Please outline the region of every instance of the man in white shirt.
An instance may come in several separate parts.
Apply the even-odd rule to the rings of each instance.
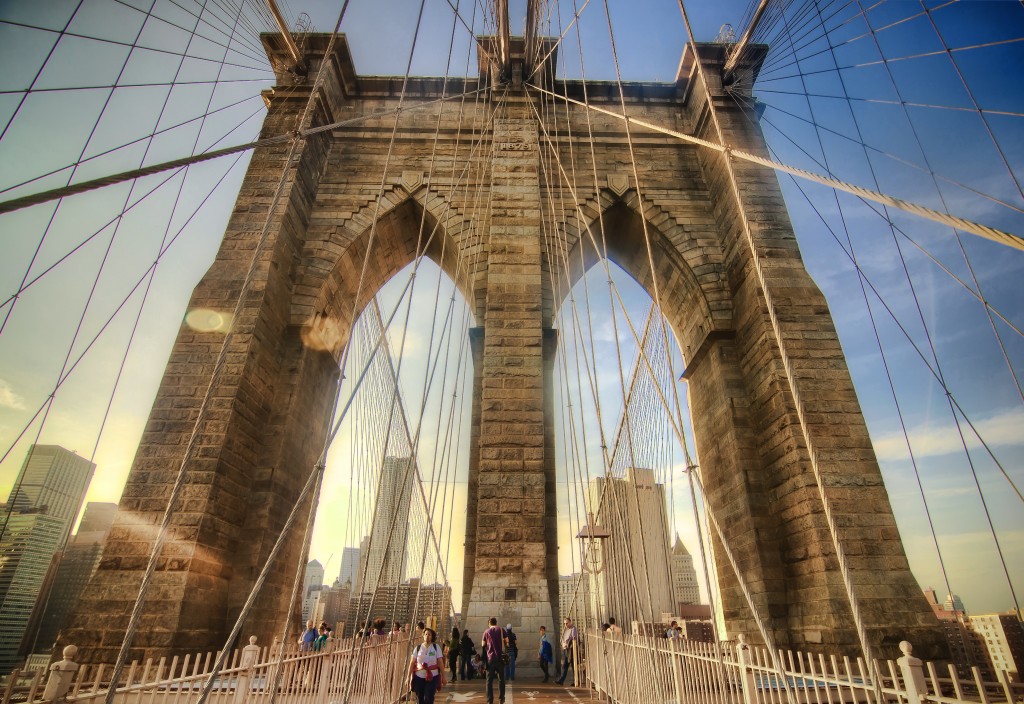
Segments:
[[[578,633],[570,618],[565,618],[564,627],[561,639],[561,644],[563,655],[563,659],[561,673],[556,681],[557,684],[562,685],[565,681],[569,667],[572,666],[573,658],[573,652],[577,644],[578,638]]]

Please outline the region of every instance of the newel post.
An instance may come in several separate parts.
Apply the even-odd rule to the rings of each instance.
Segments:
[[[76,656],[78,648],[73,645],[68,645],[63,650],[63,660],[51,664],[49,670],[49,677],[43,693],[43,701],[50,702],[64,699],[71,685],[75,674],[80,666],[71,659]]]
[[[927,694],[927,686],[924,673],[922,660],[912,655],[912,645],[907,641],[902,641],[899,646],[904,655],[897,660],[900,667],[906,690],[907,699],[910,704],[916,704],[924,699]]]
[[[245,701],[250,692],[251,688],[252,675],[259,658],[260,648],[256,645],[257,637],[254,635],[249,638],[249,644],[242,649],[239,665],[239,670],[238,679],[235,691],[234,704],[240,704]]]

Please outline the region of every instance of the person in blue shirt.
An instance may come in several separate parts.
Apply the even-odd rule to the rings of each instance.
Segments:
[[[299,638],[299,648],[301,652],[307,652],[313,650],[313,645],[319,635],[318,631],[314,626],[313,620],[308,620],[306,624],[306,629]]]
[[[544,675],[543,682],[547,682],[550,676],[549,671],[549,666],[553,661],[553,648],[546,634],[546,627],[542,625],[539,630],[540,636],[539,665]]]

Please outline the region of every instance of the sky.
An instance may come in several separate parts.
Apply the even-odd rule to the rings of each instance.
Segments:
[[[1024,400],[1014,379],[1024,373],[1023,253],[898,212],[888,225],[879,208],[782,175],[782,186],[808,269],[827,297],[848,360],[914,573],[923,587],[952,588],[974,613],[1004,610],[1014,605],[994,544],[997,539],[1019,599],[1024,588],[1024,511],[1013,486],[1024,485]],[[93,458],[99,466],[87,500],[117,501],[189,295],[214,256],[247,162],[243,155],[193,167],[187,177],[160,175],[46,206],[0,216],[0,303],[0,496],[7,495],[31,441],[57,443]],[[919,2],[891,0],[868,11],[872,34],[856,16],[825,8],[831,38],[823,39],[808,19],[771,20],[756,38],[773,46],[755,89],[764,132],[776,159],[1017,233],[1024,233],[1019,182],[1024,176],[1024,91],[1004,79],[1024,70],[1024,8],[1015,0],[963,0],[925,14]],[[67,3],[0,2],[0,126],[0,197],[5,198],[177,157],[254,139],[265,111],[258,92],[271,84],[258,41],[244,36],[225,55],[222,31],[188,42],[186,4],[157,3],[158,22],[129,9],[149,2],[86,1],[44,67],[46,57],[68,15]],[[609,2],[622,79],[672,81],[686,36],[676,2]],[[406,70],[416,25],[415,3],[352,1],[343,24],[359,73],[402,75]],[[332,451],[311,550],[332,580],[344,545],[357,545],[366,522],[365,485],[345,470],[353,443],[344,429]],[[402,388],[416,428],[429,341],[438,324],[432,300],[452,297],[451,286],[429,262],[417,279],[402,368]],[[451,47],[450,74],[463,75],[470,41],[444,0],[427,0],[411,63],[412,74],[443,75]],[[604,3],[592,0],[580,13],[581,44],[570,31],[561,49],[564,76],[580,76],[580,44],[588,78],[615,79]],[[440,531],[457,594],[464,522],[466,442],[460,443]],[[663,458],[673,528],[698,552],[681,453],[677,448]],[[696,38],[711,41],[725,24],[744,27],[747,2],[688,2]],[[560,568],[566,574],[578,565],[572,541],[579,507],[559,454]],[[596,359],[632,358],[636,352],[627,332],[611,330],[609,309],[596,307],[584,315],[594,322]],[[621,406],[617,367],[599,372],[605,434],[613,432]],[[333,3],[292,1],[284,6],[290,19],[305,11],[319,31],[331,31],[339,11]],[[642,323],[650,298],[618,270],[614,277],[635,326]],[[430,404],[418,455],[423,472],[444,442]],[[405,280],[399,274],[380,296],[386,316]],[[574,10],[563,1],[551,24],[564,27]],[[588,457],[600,456],[596,432],[587,436]],[[468,412],[452,421],[468,438]],[[603,286],[601,272],[592,271],[588,286]],[[511,16],[522,18],[524,2],[512,3]],[[459,9],[468,22],[473,7],[466,1]],[[445,357],[454,376],[458,354]],[[166,249],[151,279],[148,267]],[[91,157],[72,173],[66,165]],[[148,50],[128,50],[135,39]],[[837,81],[832,56],[843,69]]]

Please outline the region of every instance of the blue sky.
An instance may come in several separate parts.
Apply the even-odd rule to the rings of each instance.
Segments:
[[[959,244],[949,229],[897,212],[895,232],[877,212],[855,199],[781,176],[807,267],[825,293],[839,330],[915,573],[922,584],[944,591],[919,491],[876,340],[881,340],[953,587],[972,611],[1003,610],[1012,605],[980,501],[987,503],[1019,596],[1024,587],[1024,510],[997,465],[967,428],[966,456],[945,393],[921,358],[941,373],[955,399],[1016,486],[1024,485],[1024,407],[992,328],[996,328],[1014,372],[1024,374],[1024,341],[1011,327],[1024,328],[1021,291],[1024,254],[968,235]],[[962,0],[925,15],[916,1],[888,0],[867,12],[874,36],[855,15],[856,2],[829,19],[843,82],[837,80],[827,43],[809,25],[775,23],[763,38],[774,47],[755,94],[765,107],[762,126],[778,160],[838,177],[1020,234],[1024,231],[1023,201],[1004,161],[1020,180],[1024,174],[1024,91],[1006,79],[1024,68],[1024,8],[1015,0]],[[89,500],[116,500],[190,291],[213,258],[247,159],[203,164],[155,189],[167,175],[63,202],[32,266],[30,279],[78,245],[87,233],[96,235],[0,313],[8,319],[0,335],[0,440],[9,457],[0,464],[0,494],[5,494],[40,423],[29,421],[51,392],[84,309],[72,362],[145,273],[163,243],[175,238],[157,270],[101,437],[99,429],[144,288],[140,287],[59,390],[39,437],[95,456],[100,467]],[[138,51],[85,38],[64,38],[38,79],[35,88],[201,80],[211,84],[37,92],[17,108],[56,35],[39,28],[59,28],[67,20],[65,3],[10,2],[0,5],[0,59],[8,70],[0,78],[0,125],[14,117],[0,145],[0,187],[6,188],[76,161],[89,139],[76,181],[201,150],[250,140],[259,128],[267,71],[251,38],[234,44],[225,68],[216,31],[189,45],[190,60],[178,60],[188,35],[110,1],[88,0],[70,28],[83,35],[132,42],[167,51]],[[624,80],[673,80],[686,34],[675,2],[609,3]],[[414,3],[353,1],[343,25],[361,74],[404,74],[415,25]],[[54,209],[45,205],[0,218],[5,255],[0,260],[0,301],[17,290]],[[359,527],[331,519],[349,515],[350,483],[336,468],[326,487],[312,554],[336,572],[342,544],[357,543]],[[443,75],[453,27],[448,2],[428,0],[412,64],[413,73]],[[594,0],[581,13],[580,25],[587,77],[615,79],[603,2]],[[746,2],[689,2],[688,8],[698,39],[712,40],[725,22],[742,28]],[[428,309],[414,314],[403,386],[407,398],[420,399],[423,357],[432,319]],[[291,17],[306,10],[320,31],[331,31],[338,10],[332,4],[291,1]],[[616,278],[636,325],[642,322],[649,301],[625,275]],[[450,74],[464,74],[469,33],[456,26]],[[687,500],[673,500],[675,526],[692,541],[692,520]],[[568,77],[581,74],[574,31],[561,49]],[[2,194],[6,197],[66,183],[66,170]],[[946,55],[916,56],[941,50],[940,34],[952,48],[999,40],[1004,44]],[[599,357],[613,357],[616,343],[605,325],[598,333]],[[847,229],[868,287],[867,305],[848,251]],[[106,149],[146,136],[159,116],[162,134],[104,156]],[[978,287],[997,314],[991,324],[983,307],[966,289]],[[159,2],[161,17],[184,24],[188,15]],[[433,292],[437,270],[428,265],[418,290]],[[616,408],[615,382],[601,390],[605,408]],[[456,553],[461,529],[457,511],[449,530]],[[801,47],[799,65],[786,58],[790,40]],[[205,123],[174,125],[219,108]],[[137,203],[119,223],[108,224],[125,204]],[[561,3],[561,24],[572,14],[572,2]],[[607,409],[602,419],[609,433],[617,420]],[[570,523],[562,521],[563,544],[569,544]],[[522,2],[512,4],[512,18],[522,17]],[[629,340],[622,341],[626,359],[633,359]],[[465,1],[460,10],[468,20],[473,7]],[[199,206],[221,178],[211,200]]]

